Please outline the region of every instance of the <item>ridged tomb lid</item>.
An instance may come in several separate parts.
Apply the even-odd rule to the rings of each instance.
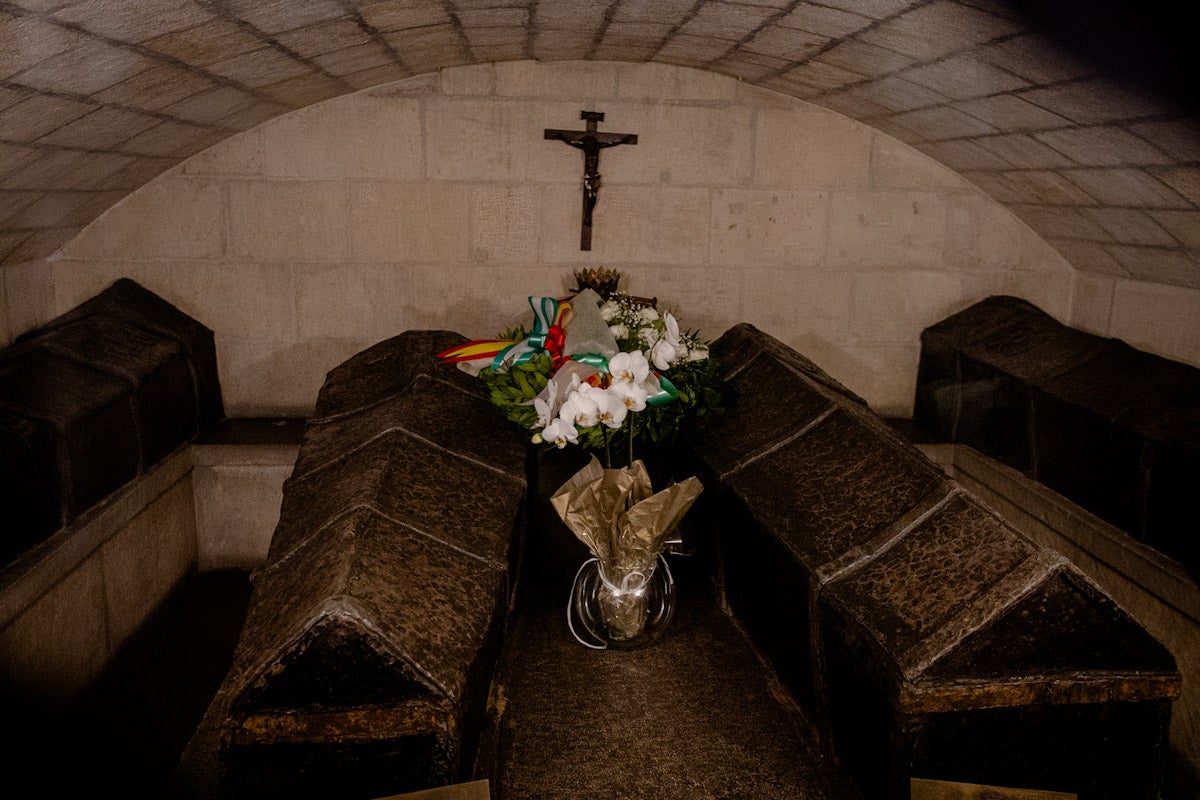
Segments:
[[[404,703],[418,697],[456,700],[462,695],[470,669],[492,625],[494,609],[504,607],[505,572],[433,538],[417,534],[369,509],[360,509],[335,521],[318,536],[308,538],[284,558],[256,573],[249,613],[231,670],[235,711],[270,707],[317,710],[366,704]],[[326,653],[328,658],[306,658],[309,653]],[[360,676],[373,676],[368,684]]]
[[[954,649],[933,664],[918,681],[917,690],[925,694],[940,693],[948,699],[953,693],[978,703],[985,687],[994,687],[997,703],[1020,704],[1131,701],[1177,698],[1182,684],[1172,654],[1094,584],[1070,566],[1062,565],[988,624],[962,639]]]
[[[1178,675],[1168,652],[1059,555],[1033,544],[964,492],[956,491],[883,551],[822,587],[822,603],[833,608],[880,674],[892,677],[886,690],[901,710],[912,713],[1048,702],[1090,702],[1171,697],[1178,691]],[[1085,650],[1062,653],[1063,619],[1096,620],[1102,616],[1108,626],[1094,624],[1073,640]],[[1042,661],[1075,664],[1055,672],[1037,669],[1028,654],[1037,650],[1061,652]],[[970,658],[958,652],[968,646],[981,658],[986,650],[986,665],[956,671]],[[1087,635],[1124,639],[1121,647],[1096,641],[1093,657],[1086,653]],[[1038,603],[1064,585],[1076,590],[1055,595],[1059,602],[1052,612]]]
[[[482,392],[480,381],[436,358],[438,353],[467,341],[460,333],[444,330],[410,330],[380,342],[356,354],[330,371],[316,401],[314,420],[355,412],[402,393],[419,375],[436,376],[455,383],[468,392]]]
[[[1154,441],[1176,447],[1200,447],[1200,369],[1136,349],[1117,340],[1113,346],[1039,384],[1035,393],[1068,405],[1078,413],[1089,414],[1124,430],[1133,431]]]
[[[525,482],[449,453],[398,430],[380,436],[341,458],[286,482],[280,520],[271,544],[269,558],[278,560],[304,540],[321,534],[328,522],[358,508],[367,508],[398,523],[405,530],[441,541],[473,558],[498,567],[508,563],[514,524],[524,497]]]
[[[831,399],[802,375],[768,351],[760,351],[742,363],[741,368],[725,379],[725,413],[716,415],[697,433],[694,446],[718,475],[729,473],[795,437],[833,407]]]
[[[40,328],[18,337],[18,342],[36,339],[90,317],[109,318],[151,331],[157,335],[174,340],[184,350],[191,364],[196,382],[197,400],[202,428],[209,426],[224,418],[224,410],[218,375],[213,331],[163,298],[128,278],[120,278],[100,293]]]
[[[758,522],[774,532],[809,570],[815,571],[844,559],[853,561],[872,551],[914,512],[940,497],[947,482],[943,474],[916,451],[908,447],[887,447],[889,432],[842,407],[825,416],[804,433],[724,478]]]
[[[761,353],[767,353],[796,372],[805,376],[834,394],[849,399],[865,408],[867,402],[830,376],[813,362],[785,343],[749,323],[740,323],[731,327],[712,343],[710,351],[718,364],[718,374],[723,379],[728,379]]]
[[[456,380],[448,380],[447,376],[458,371],[448,365],[440,364],[429,373],[418,374],[403,388],[364,407],[333,416],[309,420],[294,475],[302,476],[350,453],[379,436],[400,433],[464,459],[474,461],[484,468],[524,480],[527,438],[476,386],[466,389]]]

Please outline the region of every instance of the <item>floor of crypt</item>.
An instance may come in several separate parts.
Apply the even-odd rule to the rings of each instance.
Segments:
[[[674,555],[669,560],[678,590],[676,612],[662,638],[648,647],[630,651],[594,651],[577,644],[567,626],[565,609],[575,572],[589,554],[551,510],[547,497],[587,460],[582,452],[563,459],[556,452],[540,462],[538,512],[532,516],[509,643],[494,691],[500,710],[499,723],[481,745],[477,775],[492,780],[494,799],[513,800],[554,797],[589,798],[790,798],[794,800],[850,800],[859,796],[821,754],[809,724],[718,602],[701,556]]]

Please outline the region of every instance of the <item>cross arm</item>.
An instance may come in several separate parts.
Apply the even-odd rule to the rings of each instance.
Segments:
[[[595,142],[599,147],[607,147],[624,144],[637,144],[638,134],[630,134],[558,129],[544,129],[544,136],[545,140],[561,140],[573,146],[582,146],[589,141]]]

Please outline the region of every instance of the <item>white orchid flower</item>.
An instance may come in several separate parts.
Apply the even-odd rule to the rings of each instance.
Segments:
[[[556,380],[550,379],[545,387],[533,401],[533,406],[537,415],[537,422],[535,427],[544,428],[558,415],[558,394]]]
[[[658,370],[666,370],[678,358],[686,354],[686,348],[680,341],[678,322],[672,314],[668,313],[664,315],[665,331],[654,343],[651,349],[650,359]]]
[[[590,396],[590,390],[594,388],[585,383],[567,397],[559,411],[559,419],[572,425],[577,425],[584,428],[596,425],[599,411],[599,406],[595,398]]]
[[[650,356],[655,368],[659,370],[664,370],[668,369],[677,356],[676,348],[664,338],[657,341],[651,349]]]
[[[627,410],[633,412],[639,412],[645,410],[648,393],[642,384],[626,381],[615,382],[609,387],[609,391],[621,399]]]
[[[597,402],[598,412],[597,418],[599,422],[613,429],[620,428],[623,423],[628,412],[628,408],[620,394],[609,389],[603,390],[593,394]]]
[[[665,338],[675,346],[678,346],[680,342],[679,327],[677,319],[670,313],[664,314],[665,331]]]
[[[639,351],[621,352],[613,356],[609,361],[608,368],[614,384],[623,383],[638,384],[645,380],[649,373],[649,363],[645,355]]]
[[[622,324],[610,325],[609,330],[615,339],[624,339],[628,334],[628,328]]]
[[[558,449],[562,449],[568,444],[578,443],[578,431],[573,424],[562,419],[558,418],[551,421],[541,432],[542,440],[553,443]]]

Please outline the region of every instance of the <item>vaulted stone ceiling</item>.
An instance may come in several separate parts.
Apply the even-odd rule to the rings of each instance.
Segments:
[[[1171,29],[1145,23],[1149,9],[1127,17],[1099,14],[1113,3],[1060,0],[738,0],[5,0],[0,0],[0,264],[46,257],[124,195],[196,152],[279,114],[341,94],[449,66],[515,59],[657,61],[713,70],[835,110],[898,137],[963,175],[1027,222],[1079,269],[1200,289],[1200,130],[1191,93],[1196,73],[1160,35]]]

